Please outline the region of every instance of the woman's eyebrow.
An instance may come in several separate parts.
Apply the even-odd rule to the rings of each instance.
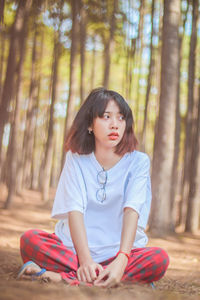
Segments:
[[[114,113],[111,111],[104,111],[104,113]],[[124,114],[120,111],[118,112],[116,113],[118,114]]]

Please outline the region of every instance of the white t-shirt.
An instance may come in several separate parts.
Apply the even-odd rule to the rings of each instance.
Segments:
[[[101,203],[97,198],[97,191],[102,187],[97,178],[98,173],[102,171],[102,167],[97,160],[94,153],[87,155],[80,155],[69,151],[66,156],[66,160],[58,185],[52,212],[52,217],[58,219],[55,229],[56,234],[69,249],[76,253],[71,239],[68,222],[68,212],[73,211],[80,211],[84,216],[84,220],[90,252],[94,261],[101,262],[111,257],[115,256],[119,249],[121,236],[123,213],[123,208],[128,207],[133,208],[139,215],[137,230],[133,248],[145,247],[148,240],[144,230],[147,224],[150,209],[151,199],[150,164],[149,157],[144,153],[137,151],[125,154],[117,164],[107,171],[107,180],[105,187],[106,199]]]

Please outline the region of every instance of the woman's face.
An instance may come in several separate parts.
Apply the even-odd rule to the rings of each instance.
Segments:
[[[114,148],[118,145],[122,138],[124,134],[126,126],[126,122],[123,115],[122,115],[118,106],[114,100],[110,100],[108,103],[104,113],[102,117],[98,117],[93,120],[93,122],[92,126],[88,128],[88,129],[92,130],[95,138],[95,145],[96,151],[98,147],[109,148]]]

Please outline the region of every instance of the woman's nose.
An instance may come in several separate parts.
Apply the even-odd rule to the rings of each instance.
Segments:
[[[116,129],[118,128],[118,123],[116,118],[112,118],[111,121],[111,128]]]

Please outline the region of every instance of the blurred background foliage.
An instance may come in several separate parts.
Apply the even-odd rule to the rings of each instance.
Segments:
[[[124,96],[132,109],[134,117],[136,134],[139,141],[139,150],[147,152],[152,160],[152,181],[153,193],[152,210],[149,225],[150,229],[159,233],[165,233],[171,231],[199,231],[200,203],[200,56],[200,25],[199,21],[200,7],[199,0],[73,0],[52,1],[48,0],[35,1],[29,0],[0,0],[0,162],[1,166],[0,175],[1,183],[7,187],[8,193],[4,207],[9,208],[16,193],[20,195],[24,189],[36,189],[41,191],[41,199],[44,203],[49,201],[49,187],[55,188],[59,178],[64,158],[64,140],[74,117],[81,104],[92,89],[101,86],[118,91]]]

